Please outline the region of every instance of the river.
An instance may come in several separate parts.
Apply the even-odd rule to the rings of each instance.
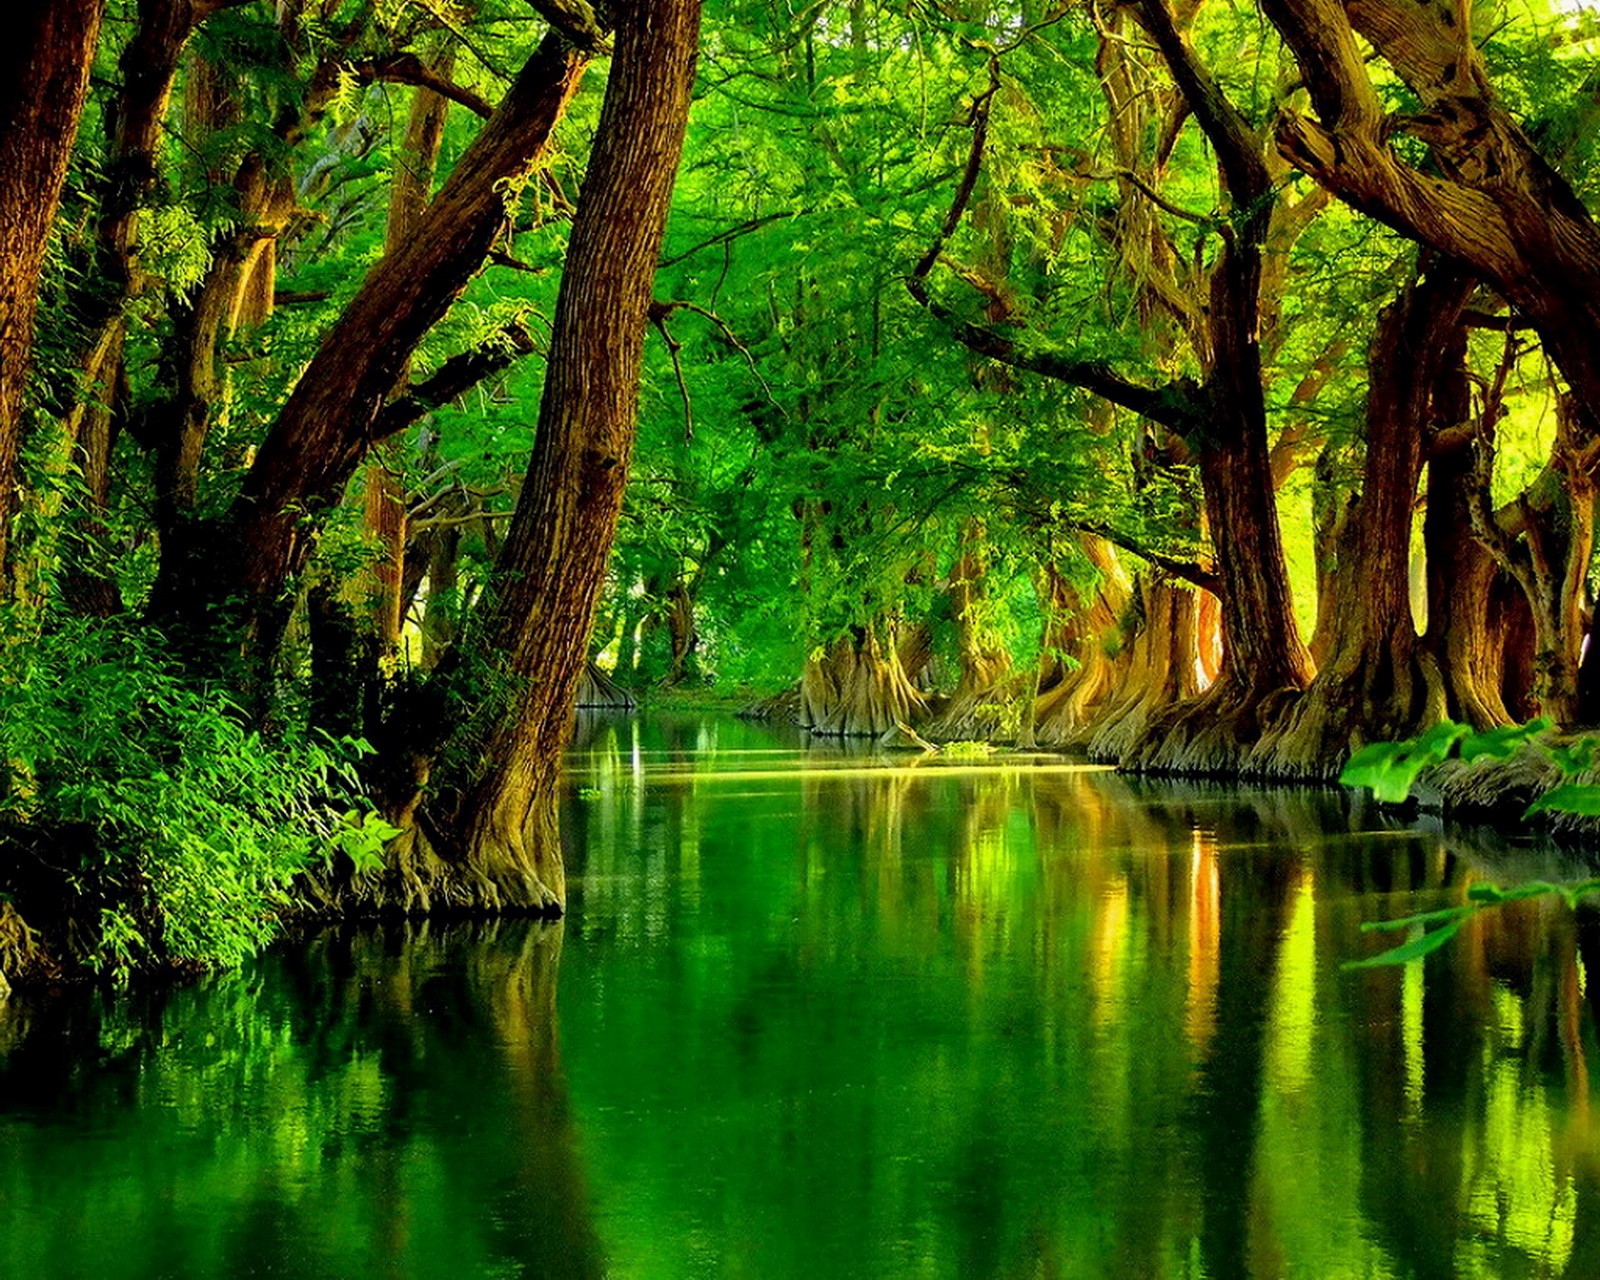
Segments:
[[[1340,966],[1395,939],[1361,932],[1360,924],[1458,900],[1471,882],[1560,860],[1557,854],[1383,819],[1336,793],[1144,782],[1045,755],[944,763],[812,745],[725,717],[666,716],[585,724],[572,759],[572,798],[564,817],[573,895],[566,921],[352,928],[285,940],[242,972],[172,989],[19,998],[0,1008],[0,1277],[48,1277],[1211,1277],[1600,1276],[1600,1143],[1588,1076],[1598,1045],[1571,914],[1556,901],[1525,902],[1482,916],[1426,964],[1356,972]]]

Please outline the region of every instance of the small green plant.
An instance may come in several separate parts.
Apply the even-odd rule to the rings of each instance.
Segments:
[[[1453,757],[1469,762],[1481,759],[1507,759],[1526,744],[1558,765],[1564,781],[1538,797],[1526,810],[1525,817],[1548,812],[1600,817],[1600,785],[1575,780],[1594,765],[1600,738],[1586,736],[1567,743],[1547,740],[1551,722],[1541,717],[1521,726],[1508,726],[1477,733],[1467,725],[1446,721],[1418,737],[1398,742],[1372,744],[1354,753],[1339,777],[1343,784],[1370,788],[1377,799],[1394,804],[1406,800],[1422,771]],[[1559,896],[1571,907],[1600,892],[1600,878],[1564,885],[1535,880],[1506,890],[1491,884],[1470,887],[1466,904],[1423,912],[1392,920],[1365,922],[1363,931],[1407,931],[1413,936],[1394,948],[1344,966],[1353,969],[1399,964],[1422,958],[1446,944],[1477,912],[1509,902],[1549,895]]]
[[[940,754],[943,758],[956,760],[971,759],[983,759],[993,756],[997,750],[992,744],[979,741],[957,741],[940,746]]]
[[[602,790],[598,787],[586,786],[579,788],[577,794],[579,799],[588,802],[596,801],[602,798],[603,794]]]

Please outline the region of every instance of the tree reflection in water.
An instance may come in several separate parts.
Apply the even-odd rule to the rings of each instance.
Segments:
[[[557,1046],[554,989],[562,945],[560,926],[505,922],[448,927],[410,926],[332,933],[283,946],[245,976],[112,1000],[65,997],[24,1006],[28,1032],[0,1050],[0,1147],[0,1276],[394,1276],[520,1274],[584,1278],[604,1273],[578,1168]]]
[[[1175,1277],[1600,1275],[1600,1179],[1590,1098],[1600,920],[1536,900],[1486,914],[1425,965],[1348,973],[1340,963],[1376,949],[1360,923],[1461,900],[1474,881],[1547,873],[1552,852],[1351,817],[1339,794],[1137,782],[1045,757],[950,766],[804,746],[768,730],[709,718],[585,725],[573,784],[598,789],[565,814],[575,896],[565,932],[515,924],[339,933],[285,946],[242,976],[111,1002],[74,996],[12,1008],[0,1032],[0,1275],[290,1274],[311,1275]]]

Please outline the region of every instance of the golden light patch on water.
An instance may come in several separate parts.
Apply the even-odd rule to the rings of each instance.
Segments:
[[[995,776],[1019,773],[1038,775],[1063,775],[1114,772],[1114,766],[1094,764],[1036,765],[947,765],[931,763],[915,766],[874,766],[806,767],[795,769],[742,770],[717,770],[678,772],[645,771],[644,776],[647,783],[658,784],[769,780],[779,778],[850,778],[863,777],[908,778]]]

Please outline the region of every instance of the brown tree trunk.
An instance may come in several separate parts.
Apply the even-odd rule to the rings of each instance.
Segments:
[[[1354,207],[1468,266],[1532,321],[1594,430],[1600,428],[1600,225],[1495,94],[1471,28],[1472,7],[1410,0],[1265,0],[1264,9],[1299,61],[1319,120],[1289,115],[1280,120],[1279,147],[1285,157]],[[1370,77],[1358,32],[1421,100],[1422,110],[1402,118],[1387,113]],[[1424,174],[1403,161],[1389,142],[1398,125],[1428,145],[1439,172]]]
[[[1440,356],[1434,414],[1445,430],[1437,440],[1428,463],[1427,502],[1423,528],[1428,588],[1427,628],[1422,641],[1434,657],[1444,684],[1447,716],[1481,731],[1512,722],[1502,695],[1505,672],[1505,635],[1492,616],[1494,586],[1501,572],[1490,552],[1473,533],[1469,496],[1475,478],[1470,439],[1449,427],[1468,423],[1472,410],[1467,366],[1467,329],[1457,324]]]
[[[1129,654],[1120,683],[1102,705],[1089,728],[1086,746],[1092,759],[1119,762],[1146,736],[1150,722],[1191,703],[1199,691],[1196,638],[1199,593],[1152,572],[1141,578],[1135,590],[1139,605],[1139,627],[1127,643]]]
[[[872,625],[854,627],[807,658],[801,680],[799,724],[817,736],[878,738],[899,724],[914,725],[926,718],[927,701],[907,677],[892,624],[880,620]]]
[[[697,49],[700,11],[698,0],[629,0],[616,10],[616,45],[608,85],[563,271],[533,456],[497,569],[481,652],[509,679],[508,700],[483,746],[483,772],[440,826],[451,835],[441,852],[452,860],[447,895],[456,904],[489,910],[559,911],[566,899],[557,806],[561,756],[570,735],[573,705],[624,492],[634,440],[643,343],[656,266],[688,115]]]
[[[1259,139],[1178,32],[1165,0],[1139,0],[1138,12],[1217,155],[1219,180],[1233,211],[1233,227],[1209,280],[1207,369],[1188,434],[1195,444],[1205,497],[1207,521],[1222,584],[1223,660],[1216,682],[1191,705],[1154,718],[1125,763],[1145,770],[1224,773],[1238,769],[1250,748],[1312,676],[1312,661],[1297,631],[1279,524],[1267,427],[1260,346],[1262,251],[1270,230],[1274,191]]]
[[[590,58],[553,31],[545,38],[427,209],[412,236],[377,265],[323,341],[260,448],[221,531],[190,524],[165,541],[151,612],[189,625],[205,637],[229,600],[243,601],[240,617],[257,670],[266,669],[287,622],[284,587],[308,556],[320,514],[337,502],[368,449],[381,436],[380,413],[417,346],[480,268],[504,222],[508,189],[538,164]]]
[[[1335,778],[1351,752],[1370,742],[1408,738],[1441,721],[1446,709],[1444,685],[1432,652],[1421,643],[1414,624],[1410,584],[1412,523],[1440,363],[1474,282],[1450,263],[1430,265],[1381,316],[1370,350],[1363,485],[1353,512],[1354,555],[1341,560],[1336,595],[1341,619],[1328,658],[1282,728],[1264,738],[1250,759],[1249,770],[1274,776]]]
[[[21,0],[9,19],[4,52],[0,56],[0,594],[6,584],[10,526],[17,509],[17,469],[27,383],[32,358],[37,302],[46,249],[83,108],[105,0]]]
[[[1588,573],[1595,542],[1596,500],[1600,490],[1600,434],[1571,396],[1562,396],[1557,405],[1557,430],[1549,464],[1529,489],[1501,512],[1491,511],[1489,497],[1493,455],[1486,433],[1480,437],[1474,476],[1468,498],[1475,533],[1521,589],[1530,611],[1533,631],[1533,697],[1539,713],[1566,727],[1582,721],[1578,688],[1582,646],[1587,632],[1585,602]],[[1492,397],[1489,418],[1499,410]]]
[[[1198,427],[1198,462],[1205,495],[1207,522],[1223,587],[1220,599],[1224,653],[1215,683],[1191,703],[1150,718],[1144,738],[1133,746],[1123,764],[1143,770],[1207,773],[1233,772],[1241,768],[1248,752],[1311,679],[1313,663],[1298,633],[1279,526],[1267,430],[1259,347],[1254,336],[1259,301],[1260,241],[1242,233],[1225,250],[1212,279],[1210,312],[1214,344],[1204,398],[1211,416]],[[1240,220],[1244,228],[1265,219],[1255,214]]]
[[[1084,591],[1062,576],[1056,563],[1047,563],[1041,571],[1042,595],[1047,613],[1037,693],[1032,713],[1034,743],[1043,746],[1067,746],[1082,741],[1103,705],[1110,698],[1131,655],[1125,640],[1120,645],[1117,630],[1130,601],[1131,585],[1110,544],[1093,534],[1080,534],[1077,542],[1098,577],[1093,587]]]

